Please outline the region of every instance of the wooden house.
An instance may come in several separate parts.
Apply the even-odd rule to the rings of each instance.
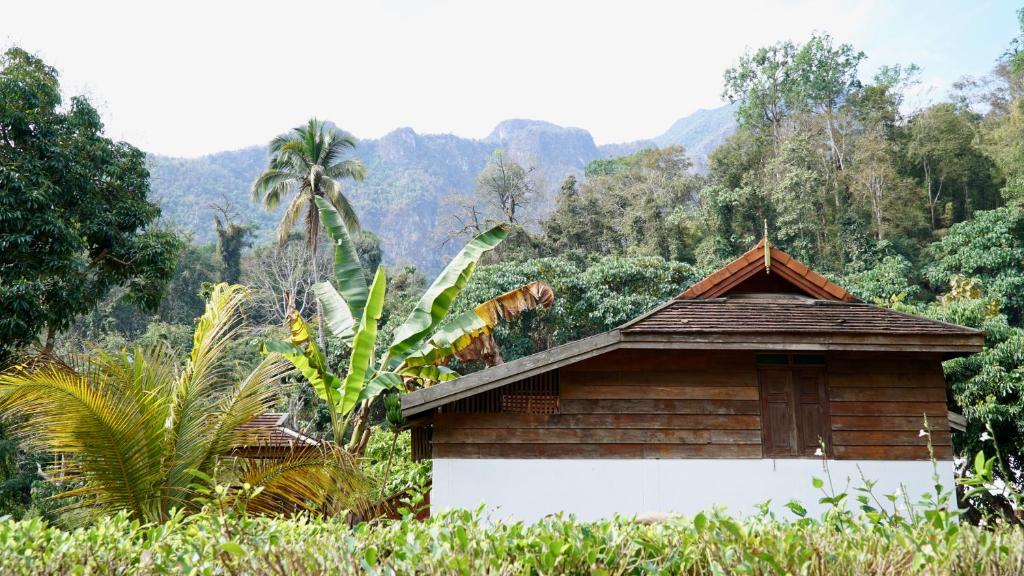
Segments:
[[[935,488],[927,436],[921,431],[928,427],[940,480],[951,488],[954,474],[942,361],[981,350],[984,341],[980,332],[867,304],[783,252],[762,243],[660,307],[616,329],[404,395],[402,413],[413,423],[413,457],[433,459],[432,507],[474,508],[483,502],[498,515],[530,520],[561,510],[588,519],[620,514],[687,513],[719,505],[741,514],[770,499],[776,509],[795,498],[813,511],[821,494],[811,482],[828,474],[838,490],[860,486],[864,478],[877,482],[877,495],[903,491],[913,500]]]

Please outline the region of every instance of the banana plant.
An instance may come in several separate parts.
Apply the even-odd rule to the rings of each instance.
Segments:
[[[491,335],[495,325],[539,306],[549,307],[555,295],[544,282],[534,282],[485,302],[471,310],[449,319],[448,314],[457,296],[466,285],[480,258],[499,244],[508,234],[502,226],[496,226],[472,239],[450,262],[424,293],[408,317],[395,331],[393,340],[378,361],[376,355],[378,324],[382,311],[386,281],[383,269],[379,267],[371,285],[367,286],[355,249],[341,215],[330,202],[316,197],[321,220],[334,245],[334,282],[320,282],[313,287],[322,309],[327,331],[351,349],[348,371],[343,379],[329,371],[323,354],[310,336],[309,327],[296,311],[288,315],[290,338],[288,342],[267,342],[263,350],[283,355],[310,381],[319,397],[326,401],[330,409],[335,442],[340,444],[351,417],[356,416],[350,448],[364,441],[365,410],[358,410],[382,394],[453,379],[460,376],[444,364],[452,355],[464,361],[482,358],[489,364],[500,362],[500,355]]]

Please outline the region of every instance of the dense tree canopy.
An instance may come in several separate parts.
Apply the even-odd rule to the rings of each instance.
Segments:
[[[21,49],[11,48],[0,61],[0,278],[0,356],[34,339],[46,328],[50,345],[56,333],[68,327],[77,315],[87,312],[115,286],[123,285],[129,289],[127,296],[148,308],[155,308],[164,296],[166,285],[173,271],[180,244],[174,235],[153,228],[160,210],[146,198],[149,188],[143,153],[130,145],[105,139],[99,115],[85,98],[75,97],[64,107],[56,71]]]

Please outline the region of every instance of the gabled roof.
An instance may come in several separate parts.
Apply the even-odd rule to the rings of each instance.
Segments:
[[[693,286],[669,302],[609,332],[576,341],[407,394],[401,398],[404,416],[419,414],[454,401],[598,355],[622,348],[767,350],[915,352],[939,353],[948,356],[974,353],[983,349],[984,335],[979,331],[862,303],[851,294],[785,253],[762,243]]]
[[[768,254],[766,258],[766,242],[763,240],[754,247],[722,268],[693,285],[676,298],[682,300],[715,298],[728,293],[756,287],[754,291],[769,292],[765,286],[786,289],[791,292],[802,293],[815,299],[854,302],[860,301],[843,288],[793,258],[783,251],[768,244]],[[773,273],[777,278],[770,278]]]

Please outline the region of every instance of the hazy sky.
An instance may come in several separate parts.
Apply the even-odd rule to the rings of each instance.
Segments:
[[[1019,1],[735,2],[562,1],[558,0],[475,1],[245,2],[176,0],[157,3],[134,0],[130,2],[16,2],[0,8],[0,45],[19,44],[60,69],[65,93],[86,93],[101,110],[110,134],[156,153],[191,156],[260,143],[313,115],[332,120],[362,138],[378,137],[399,126],[410,126],[419,132],[448,132],[469,137],[484,137],[500,120],[517,116],[588,128],[599,144],[654,137],[679,118],[700,108],[720,105],[721,73],[747,49],[786,39],[801,41],[813,31],[826,31],[868,53],[864,77],[881,64],[915,62],[923,68],[923,98],[942,98],[957,77],[987,73],[1016,33]]]

